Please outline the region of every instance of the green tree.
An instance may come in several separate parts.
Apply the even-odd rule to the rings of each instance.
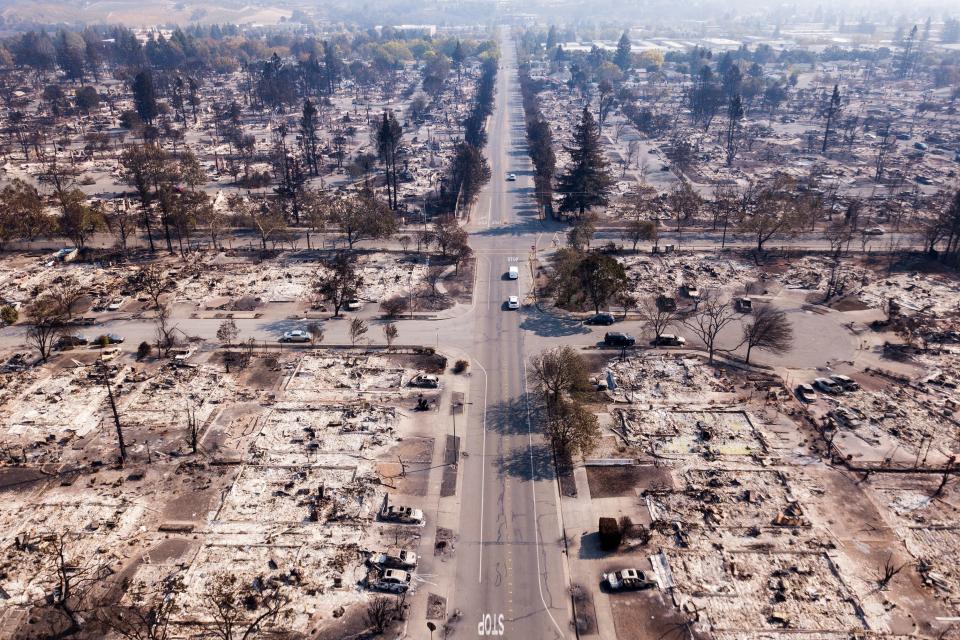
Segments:
[[[620,38],[614,55],[613,62],[624,72],[628,71],[632,65],[632,45],[628,34],[625,30]]]
[[[577,266],[576,275],[581,287],[593,306],[596,313],[628,285],[626,273],[622,264],[612,256],[596,253],[591,253],[584,257]]]
[[[588,388],[588,367],[582,355],[574,348],[566,345],[545,350],[530,358],[527,376],[530,383],[537,391],[548,406],[559,403],[564,395]]]
[[[546,434],[550,439],[557,453],[562,456],[578,454],[586,456],[596,447],[601,435],[597,416],[576,401],[562,400],[553,406],[548,415],[546,429]]]
[[[571,156],[571,161],[559,178],[556,190],[562,195],[559,208],[560,212],[575,213],[580,217],[591,207],[606,205],[614,182],[602,150],[596,122],[589,109],[584,108],[581,118],[574,131],[573,146],[564,148]]]
[[[351,250],[357,241],[364,239],[385,239],[393,235],[398,229],[398,223],[395,215],[386,204],[369,194],[356,194],[338,200],[330,207],[330,221],[337,225],[346,239]]]
[[[339,317],[341,308],[347,300],[354,298],[357,294],[362,283],[362,278],[356,271],[354,258],[350,253],[341,251],[325,262],[325,273],[316,279],[314,289],[320,297],[334,305],[334,316]]]
[[[454,157],[448,170],[448,181],[449,187],[447,209],[452,212],[470,205],[478,195],[482,186],[491,179],[491,171],[486,159],[478,148],[466,142],[462,142],[457,145]]]
[[[157,103],[155,87],[152,74],[150,70],[143,70],[135,75],[132,88],[135,108],[141,120],[151,125],[154,119],[159,115],[159,108]]]
[[[392,111],[383,113],[381,123],[375,134],[375,141],[379,155],[385,167],[388,204],[394,211],[398,205],[398,183],[397,172],[398,150],[401,142],[403,130]]]

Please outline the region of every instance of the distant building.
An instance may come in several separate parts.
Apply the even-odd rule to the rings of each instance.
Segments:
[[[418,37],[433,37],[436,33],[437,29],[436,25],[414,25],[398,25],[391,27],[396,31],[408,36]]]

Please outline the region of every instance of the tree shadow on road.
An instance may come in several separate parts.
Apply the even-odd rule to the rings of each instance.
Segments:
[[[530,446],[523,446],[504,453],[498,460],[498,470],[500,475],[525,480],[552,480],[554,476],[552,453],[548,444],[544,442],[535,443]]]
[[[525,307],[523,310],[524,318],[520,324],[520,328],[534,333],[539,336],[556,337],[589,334],[590,330],[577,319],[562,317],[543,312],[535,307]]]
[[[526,436],[532,427],[534,434],[534,441],[531,446],[526,438],[522,437],[512,441],[513,447],[503,452],[497,459],[498,471],[501,476],[508,476],[525,480],[535,480],[552,479],[554,475],[553,455],[549,444],[539,438],[539,410],[536,404],[531,401],[528,420],[528,406],[522,394],[516,397],[500,402],[487,408],[487,429],[504,437],[517,436]]]
[[[486,421],[487,429],[503,436],[509,436],[523,434],[527,434],[528,430],[527,413],[527,407],[523,394],[488,406],[486,412]],[[531,405],[531,420],[535,420],[535,408]]]

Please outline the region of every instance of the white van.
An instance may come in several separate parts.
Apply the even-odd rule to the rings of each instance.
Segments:
[[[519,279],[519,268],[516,266],[510,266],[508,272],[508,279]]]

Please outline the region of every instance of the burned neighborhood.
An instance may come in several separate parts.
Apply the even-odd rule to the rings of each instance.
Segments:
[[[0,639],[219,640],[503,637],[632,640],[960,640],[960,10],[948,2],[773,6],[749,0],[672,5],[651,0],[422,2],[90,3],[10,0],[0,16]]]

